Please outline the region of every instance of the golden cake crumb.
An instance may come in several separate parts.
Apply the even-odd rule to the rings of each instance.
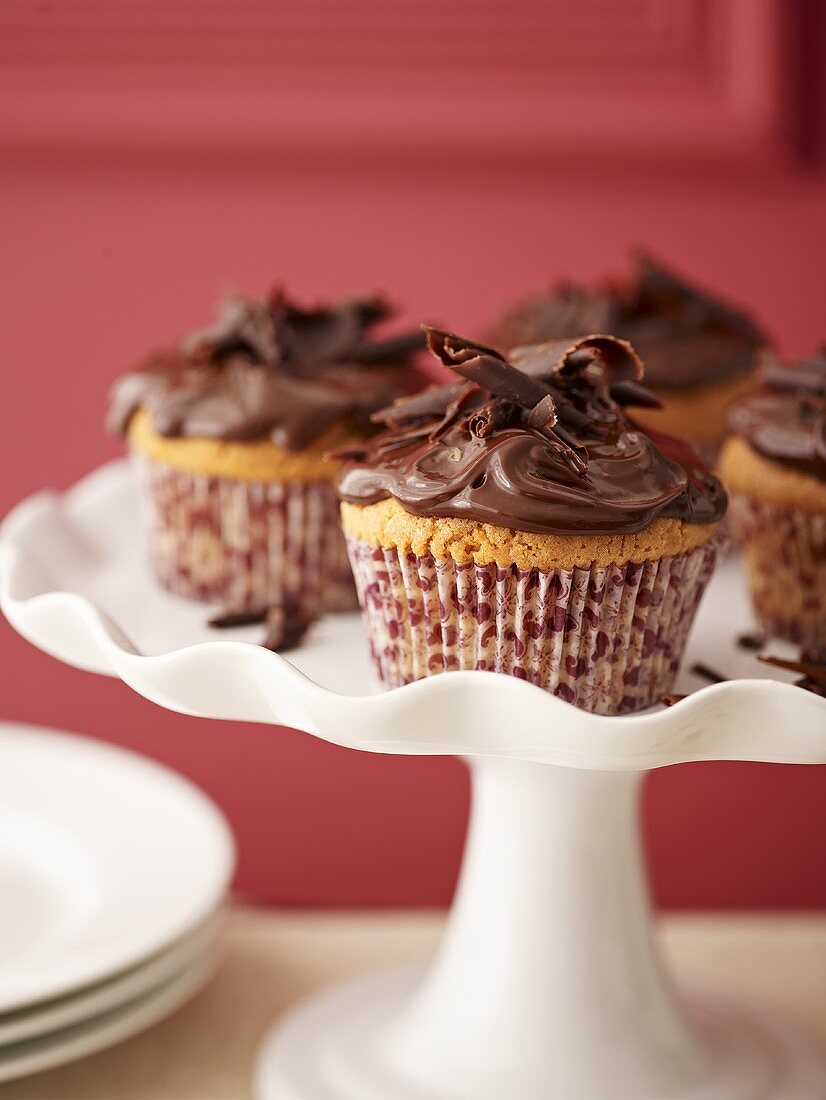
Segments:
[[[391,498],[369,505],[342,504],[342,521],[346,532],[368,544],[440,559],[504,566],[514,564],[521,569],[537,568],[547,570],[649,561],[682,553],[704,544],[713,534],[716,524],[694,525],[675,519],[658,518],[646,529],[634,534],[568,536],[530,533],[464,519],[452,518],[420,517],[407,512],[395,499]]]
[[[250,481],[267,481],[332,482],[339,467],[339,461],[326,457],[326,451],[352,444],[355,439],[340,425],[334,426],[302,451],[291,451],[269,440],[233,441],[215,439],[161,436],[153,430],[146,410],[139,410],[131,420],[127,435],[130,447],[160,463],[192,473]]]
[[[817,513],[826,513],[826,484],[816,478],[764,457],[754,450],[745,439],[735,436],[727,440],[721,453],[718,465],[719,475],[729,490],[776,506],[786,511],[797,511]]]

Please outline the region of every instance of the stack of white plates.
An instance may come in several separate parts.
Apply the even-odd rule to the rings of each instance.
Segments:
[[[99,1050],[138,1032],[172,1012],[204,984],[215,966],[215,939],[234,861],[232,838],[223,817],[202,793],[177,775],[132,753],[73,735],[0,722],[0,1082],[45,1069]]]

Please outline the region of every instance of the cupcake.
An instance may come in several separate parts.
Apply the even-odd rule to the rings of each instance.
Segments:
[[[138,368],[119,377],[112,390],[108,426],[126,437],[137,471],[147,518],[150,557],[159,582],[172,592],[238,611],[299,605],[312,614],[356,607],[355,592],[341,532],[333,482],[338,464],[325,452],[361,440],[373,430],[369,415],[413,387],[414,374],[405,369],[409,354],[424,342],[419,333],[378,341],[369,339],[373,327],[390,315],[387,305],[378,297],[310,309],[299,308],[278,291],[264,302],[229,298],[215,327],[188,337],[179,348],[154,354]]]
[[[508,356],[443,331],[427,329],[430,352],[457,375],[457,381],[398,401],[373,417],[385,430],[354,453],[338,477],[343,524],[370,643],[380,677],[391,687],[456,668],[490,670],[525,679],[583,709],[613,715],[649,706],[671,687],[698,603],[721,550],[717,525],[726,510],[726,493],[687,446],[635,423],[626,410],[657,403],[640,384],[642,364],[629,343],[610,336],[595,336],[517,349]]]
[[[509,347],[565,338],[571,333],[612,332],[631,342],[646,363],[646,382],[661,400],[661,410],[639,410],[636,418],[660,430],[686,439],[709,463],[713,461],[726,433],[726,411],[732,402],[753,389],[756,358],[767,339],[747,315],[696,289],[644,254],[637,254],[635,277],[627,282],[587,288],[567,283],[548,293],[532,297],[516,305],[493,329],[491,337],[496,346]]]
[[[826,349],[814,357],[788,367],[767,354],[761,390],[735,404],[728,417],[732,434],[720,455],[720,470],[731,492],[731,525],[743,551],[756,615],[764,631],[817,652],[826,651]]]

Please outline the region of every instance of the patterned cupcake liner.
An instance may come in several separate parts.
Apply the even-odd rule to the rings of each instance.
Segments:
[[[137,453],[133,456],[145,509],[149,554],[158,582],[176,594],[238,610],[247,610],[299,602],[310,612],[351,610],[358,606],[340,523],[338,502],[332,485],[324,482],[262,482],[195,474],[177,469]]]
[[[600,714],[618,714],[648,707],[672,686],[699,601],[726,539],[716,536],[694,551],[650,562],[548,571],[460,563],[375,547],[347,534],[348,549],[373,655],[381,678],[390,688],[448,670],[475,669],[501,672],[525,679],[581,708]]]
[[[755,614],[761,627],[770,634],[816,650],[826,648],[826,514],[789,511],[738,493],[730,495],[730,525],[741,548],[747,569]]]

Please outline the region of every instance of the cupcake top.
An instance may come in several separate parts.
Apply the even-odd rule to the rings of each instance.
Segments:
[[[338,480],[339,494],[347,502],[365,505],[392,497],[406,510],[419,516],[463,518],[528,532],[562,535],[633,533],[644,529],[660,516],[693,523],[711,523],[723,517],[727,499],[721,486],[686,445],[636,424],[625,410],[630,406],[657,406],[657,399],[640,384],[644,368],[634,349],[625,341],[604,334],[516,349],[508,356],[445,331],[425,327],[429,350],[458,376],[458,382],[425,390],[373,415],[386,429],[362,447],[350,451]]]
[[[177,349],[156,353],[117,380],[111,392],[108,425],[114,431],[125,435],[134,414],[143,408],[158,436],[244,441],[269,438],[289,450],[301,450],[322,436],[332,425],[343,422],[356,433],[370,428],[370,414],[412,388],[410,371],[405,370],[411,353],[425,342],[418,331],[379,341],[369,339],[372,328],[393,313],[383,298],[375,297],[307,309],[297,306],[278,290],[262,302],[233,297],[225,301],[215,326],[187,337]]]
[[[647,378],[655,388],[676,389],[721,382],[749,372],[754,367],[756,351],[767,343],[766,337],[746,314],[692,286],[644,253],[637,253],[634,278],[625,282],[610,283],[590,289],[570,282],[517,304],[494,329],[494,341],[505,347],[554,340],[594,332],[612,332],[633,343],[645,361]]]
[[[790,365],[783,365],[775,356],[767,354],[761,374],[762,385],[759,391],[739,401],[729,411],[729,424],[733,432],[746,440],[755,451],[769,459],[809,475],[821,481],[826,481],[826,346],[814,356]]]

